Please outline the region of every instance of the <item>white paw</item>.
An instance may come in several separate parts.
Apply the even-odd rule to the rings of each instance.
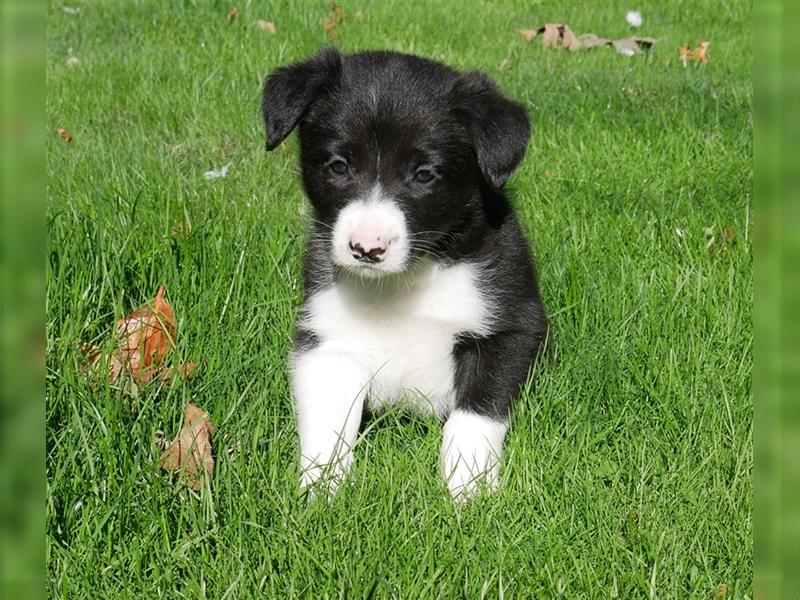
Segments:
[[[456,410],[450,416],[445,424],[441,454],[443,474],[451,494],[454,498],[463,499],[473,497],[482,485],[489,489],[495,489],[499,482],[499,472],[503,441],[507,430],[507,424],[490,418],[466,411]]]

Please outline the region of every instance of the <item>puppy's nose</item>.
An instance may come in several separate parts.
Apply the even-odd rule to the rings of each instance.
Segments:
[[[353,257],[362,262],[377,263],[382,261],[387,249],[385,241],[380,238],[374,238],[369,240],[359,239],[351,239],[348,244],[350,250]]]

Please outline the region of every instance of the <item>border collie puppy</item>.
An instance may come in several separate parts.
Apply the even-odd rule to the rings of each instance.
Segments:
[[[349,470],[364,406],[374,409],[401,402],[444,420],[441,467],[452,495],[472,496],[482,483],[495,488],[511,404],[547,337],[548,326],[525,238],[502,187],[523,158],[531,131],[524,107],[504,97],[488,77],[478,72],[459,73],[431,60],[390,52],[366,52],[345,56],[330,48],[303,62],[277,69],[266,79],[262,101],[268,150],[274,149],[299,125],[302,179],[315,214],[305,260],[305,299],[296,328],[292,364],[292,387],[300,441],[301,485],[323,482],[324,493],[334,492]]]

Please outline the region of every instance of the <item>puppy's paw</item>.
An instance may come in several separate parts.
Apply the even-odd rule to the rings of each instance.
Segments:
[[[481,488],[492,490],[498,486],[500,462],[503,441],[507,428],[506,424],[488,417],[456,409],[451,415],[445,425],[441,457],[443,475],[452,496],[457,499],[465,499],[473,497]]]

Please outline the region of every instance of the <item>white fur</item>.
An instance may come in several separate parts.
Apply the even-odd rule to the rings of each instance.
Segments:
[[[473,495],[482,480],[491,489],[496,488],[499,480],[499,471],[502,446],[508,427],[507,423],[461,410],[454,410],[444,427],[444,431],[441,455],[443,474],[453,497]]]
[[[312,483],[322,474],[318,465],[335,464],[330,468],[335,480],[344,477],[352,459],[349,450],[355,442],[364,399],[375,409],[402,401],[421,411],[444,417],[453,409],[455,400],[453,346],[459,334],[489,335],[491,306],[476,286],[476,266],[465,262],[446,267],[435,263],[424,263],[407,274],[375,281],[365,289],[345,280],[312,296],[304,308],[301,326],[315,333],[321,342],[312,349],[294,355],[293,383],[304,471],[303,484]],[[472,422],[459,417],[454,424],[445,426],[457,449],[468,448],[459,433],[462,422],[471,431],[477,431]],[[495,449],[496,437],[489,436]]]
[[[380,186],[376,184],[367,198],[350,202],[341,210],[333,227],[332,254],[333,262],[341,266],[353,269],[366,276],[400,272],[405,268],[408,258],[410,242],[408,236],[404,213],[394,201],[384,195]],[[387,241],[388,247],[381,263],[366,264],[354,258],[348,245],[355,232],[366,226],[375,231]]]

